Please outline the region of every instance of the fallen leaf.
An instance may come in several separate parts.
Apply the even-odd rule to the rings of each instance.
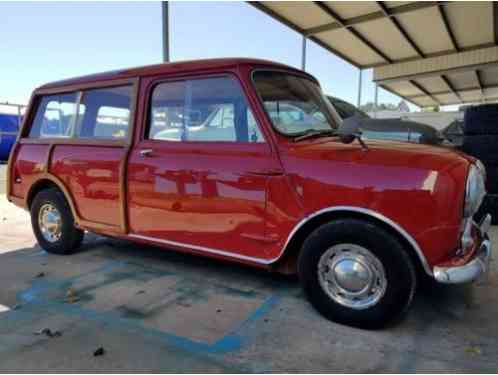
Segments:
[[[481,349],[477,346],[470,346],[465,348],[465,352],[469,353],[474,354],[480,355],[481,353]]]
[[[66,302],[67,302],[72,304],[78,302],[80,299],[77,295],[76,291],[72,288],[69,288],[66,293]]]

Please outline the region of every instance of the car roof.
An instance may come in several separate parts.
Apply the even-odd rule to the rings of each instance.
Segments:
[[[267,60],[247,58],[219,58],[217,59],[211,59],[193,60],[159,64],[123,69],[88,75],[57,81],[45,84],[37,88],[37,90],[61,88],[67,86],[119,79],[126,79],[161,74],[172,74],[180,72],[191,72],[203,70],[233,68],[242,65],[248,65],[256,67],[260,67],[289,70],[301,74],[305,74],[316,81],[314,77],[302,71],[287,65]]]

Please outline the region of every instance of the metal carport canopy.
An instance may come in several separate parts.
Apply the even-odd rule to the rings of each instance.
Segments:
[[[498,4],[491,2],[418,2],[396,1],[294,2],[265,2],[249,2],[257,8],[360,69],[373,68],[374,81],[381,87],[421,107],[498,100]]]

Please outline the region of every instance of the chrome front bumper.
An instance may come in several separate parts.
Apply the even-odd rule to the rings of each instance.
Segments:
[[[464,283],[474,281],[482,276],[487,271],[492,250],[491,247],[491,243],[487,235],[489,229],[491,224],[491,215],[487,214],[480,223],[479,227],[482,237],[485,238],[473,259],[466,264],[461,266],[449,267],[440,267],[436,266],[433,271],[434,277],[438,282],[449,284],[453,284]]]

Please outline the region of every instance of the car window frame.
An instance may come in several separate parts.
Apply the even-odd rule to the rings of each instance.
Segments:
[[[139,87],[139,77],[133,77],[131,78],[106,80],[102,81],[71,84],[58,87],[43,88],[37,89],[33,95],[29,108],[29,115],[25,116],[21,131],[19,133],[19,140],[20,144],[41,144],[90,145],[120,147],[128,147],[133,144],[135,131],[137,124],[137,115]],[[77,137],[73,130],[71,137],[65,138],[60,137],[30,138],[29,135],[40,104],[43,97],[51,95],[59,95],[76,93],[78,98],[76,109],[76,113],[78,113],[81,102],[83,92],[87,90],[93,90],[117,87],[123,86],[131,86],[129,125],[129,130],[127,136],[121,139],[102,139]]]
[[[251,103],[240,79],[237,74],[227,71],[221,72],[202,74],[184,74],[180,76],[164,77],[158,77],[150,82],[145,90],[146,94],[144,110],[143,123],[142,129],[139,136],[139,141],[155,144],[162,144],[187,145],[191,146],[200,145],[265,145],[269,145],[269,141],[264,131],[261,122],[257,117],[256,112]],[[166,83],[182,82],[207,79],[212,79],[215,78],[229,78],[234,80],[239,89],[241,94],[245,100],[248,108],[252,113],[260,133],[263,138],[262,142],[227,141],[221,140],[214,141],[196,140],[176,141],[164,139],[155,139],[149,138],[152,110],[151,112],[152,101],[152,97],[154,90],[158,85]]]
[[[269,72],[267,71],[283,73],[306,79],[318,85],[322,93],[321,99],[325,105],[325,106],[330,105],[332,109],[331,114],[332,118],[336,124],[338,129],[342,123],[342,119],[337,112],[332,104],[328,100],[327,95],[323,91],[319,81],[314,77],[303,72],[277,68],[258,67],[250,70],[250,80],[251,88],[254,92],[258,102],[258,104],[261,108],[270,127],[275,133],[290,141],[301,134],[289,134],[282,131],[276,126],[274,125],[269,113],[266,109],[263,99],[257,89],[254,79],[254,75],[258,72]],[[331,127],[331,131],[335,129]]]

